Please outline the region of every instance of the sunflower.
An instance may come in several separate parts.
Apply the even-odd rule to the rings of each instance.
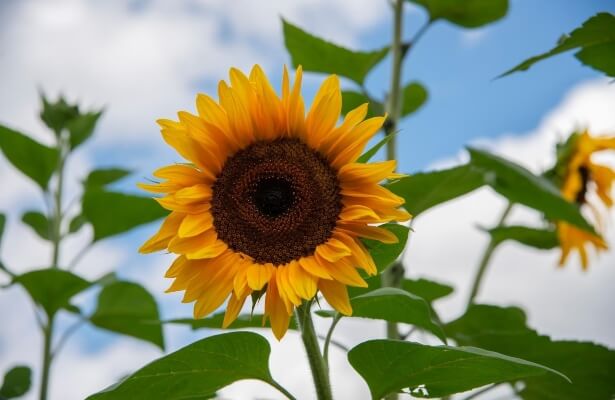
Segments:
[[[198,94],[196,101],[197,114],[178,112],[178,121],[158,120],[164,140],[189,162],[164,167],[154,172],[157,183],[140,185],[143,189],[165,195],[156,199],[161,206],[171,211],[158,232],[140,248],[143,253],[165,250],[178,255],[165,276],[174,279],[168,291],[184,291],[183,302],[194,302],[194,318],[202,318],[217,309],[227,300],[223,328],[236,319],[247,297],[252,294],[265,296],[265,313],[278,340],[284,336],[295,307],[321,293],[329,304],[344,315],[353,313],[346,286],[367,287],[359,269],[372,276],[377,273],[374,262],[360,239],[366,238],[387,243],[395,243],[398,237],[376,224],[410,219],[410,214],[399,208],[405,201],[379,185],[383,180],[397,178],[395,160],[369,164],[356,162],[367,143],[381,128],[386,117],[365,118],[369,105],[364,104],[349,112],[338,127],[342,103],[339,79],[334,75],[328,77],[317,92],[310,110],[306,116],[301,92],[302,68],[297,68],[294,83],[291,87],[288,71],[284,68],[281,98],[277,95],[260,67],[255,65],[248,77],[236,69],[230,69],[230,85],[221,80],[218,87],[219,102],[204,94]]]
[[[606,150],[615,150],[615,137],[592,137],[586,131],[580,134],[573,134],[563,149],[565,149],[562,165],[562,179],[560,180],[562,195],[568,200],[576,203],[583,208],[591,210],[599,227],[602,221],[600,207],[609,208],[613,207],[612,188],[615,178],[615,172],[607,166],[592,162],[592,154]],[[592,246],[598,251],[605,250],[609,247],[601,236],[582,230],[564,222],[559,222],[556,226],[562,252],[559,265],[564,265],[568,257],[573,250],[579,253],[583,269],[586,270],[589,264],[588,260],[587,247]]]

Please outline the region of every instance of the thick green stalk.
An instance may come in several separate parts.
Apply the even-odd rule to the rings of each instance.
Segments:
[[[470,295],[468,300],[467,307],[470,307],[473,303],[475,298],[478,294],[481,284],[494,252],[499,244],[500,243],[491,238],[481,258],[473,283]],[[503,226],[513,207],[513,203],[510,202],[502,214],[495,228]]]
[[[388,118],[385,134],[391,134],[397,131],[398,122],[401,116],[402,99],[401,98],[401,70],[404,53],[402,38],[403,4],[405,0],[393,0],[394,20],[394,25],[392,42],[391,46],[392,62],[391,83],[387,103],[387,108]],[[390,286],[394,287],[399,286],[403,272],[403,266],[400,264],[396,264],[383,273],[382,278],[383,286]],[[396,159],[396,137],[392,137],[387,144],[387,159],[391,160]],[[396,323],[387,322],[387,337],[391,339],[399,339],[397,324]],[[401,269],[401,272],[396,269]]]
[[[314,381],[318,400],[333,400],[329,377],[328,368],[321,352],[317,336],[313,324],[311,313],[311,302],[305,302],[296,309],[296,316],[298,325],[301,331],[301,335],[308,358]]]
[[[53,329],[54,321],[54,317],[50,315],[47,325],[43,328],[44,338],[44,343],[42,365],[42,373],[40,391],[40,400],[47,400],[51,368],[52,356],[51,354],[52,350]]]

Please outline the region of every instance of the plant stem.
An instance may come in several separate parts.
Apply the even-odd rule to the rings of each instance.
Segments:
[[[402,42],[403,16],[403,4],[405,0],[393,0],[394,23],[392,43],[391,45],[392,59],[391,83],[387,101],[387,106],[388,120],[385,126],[385,134],[389,135],[396,131],[401,114],[402,101],[401,94],[401,70],[404,53],[404,46]],[[388,286],[395,287],[399,285],[400,279],[400,274],[396,272],[394,266],[383,272],[382,279],[383,286]],[[387,149],[386,153],[387,159],[391,160],[396,159],[396,137],[392,137],[387,143]],[[387,337],[391,339],[398,339],[399,337],[397,326],[395,323],[387,322]],[[403,276],[403,267],[401,267],[401,276]]]
[[[466,308],[471,306],[480,289],[481,284],[494,252],[497,247],[500,243],[491,238],[481,258],[473,284]],[[509,215],[513,207],[513,203],[509,203],[500,218],[495,228],[502,227],[506,219]]]
[[[283,394],[290,400],[295,400],[297,399],[282,386],[277,382],[274,380],[268,383],[275,388]]]
[[[40,390],[40,400],[47,400],[51,366],[52,358],[51,353],[54,319],[53,315],[50,315],[48,321],[47,325],[43,328],[44,338],[44,344],[42,366],[42,374]]]
[[[58,268],[58,263],[60,255],[60,245],[62,234],[61,230],[63,213],[62,208],[62,197],[64,174],[64,168],[66,159],[67,147],[67,140],[65,135],[59,134],[57,146],[58,154],[58,163],[56,168],[57,182],[57,186],[54,195],[54,204],[53,227],[52,237],[53,241],[52,268]]]
[[[62,237],[62,231],[61,233],[63,215],[62,210],[62,195],[65,163],[68,152],[68,145],[66,135],[59,134],[58,137],[57,147],[58,155],[58,163],[56,167],[57,185],[53,197],[54,202],[53,207],[53,227],[51,239],[53,244],[52,261],[51,268],[59,268],[58,265],[60,254],[60,248]],[[53,340],[54,318],[54,314],[49,314],[47,320],[47,324],[43,326],[44,341],[42,363],[42,374],[40,390],[40,400],[47,400],[49,384],[52,360],[52,346]]]
[[[318,339],[313,324],[311,314],[311,302],[305,302],[296,309],[296,316],[298,325],[301,331],[301,335],[308,358],[314,381],[318,400],[333,400],[328,373],[328,368],[320,350]]]
[[[331,325],[324,342],[323,349],[323,357],[325,362],[328,368],[328,358],[329,348],[332,341],[332,335],[334,330],[336,326],[342,318],[341,314],[338,313],[334,318]]]

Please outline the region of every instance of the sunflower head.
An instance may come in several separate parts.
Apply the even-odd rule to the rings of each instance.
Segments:
[[[613,207],[612,189],[615,178],[615,171],[608,166],[596,163],[591,159],[595,153],[610,150],[615,150],[615,137],[594,137],[585,131],[581,133],[575,133],[563,144],[558,147],[557,165],[547,174],[560,186],[563,197],[570,201],[591,212],[599,228],[602,220],[603,210]],[[581,258],[583,270],[588,267],[588,260],[587,247],[592,246],[598,250],[606,250],[608,246],[601,236],[583,231],[563,222],[558,222],[557,227],[562,253],[560,260],[560,265],[564,264],[572,251],[578,251]]]
[[[339,125],[342,98],[337,76],[329,76],[319,89],[306,115],[301,94],[301,68],[297,69],[293,85],[285,68],[280,97],[276,94],[260,67],[255,66],[248,77],[235,68],[230,70],[230,84],[220,81],[217,101],[201,93],[196,98],[197,113],[178,112],[178,121],[160,120],[162,136],[188,163],[166,166],[154,172],[156,183],[139,185],[144,189],[162,195],[155,199],[170,212],[158,232],[141,247],[142,253],[165,250],[178,255],[165,276],[175,279],[168,291],[184,291],[184,302],[194,302],[194,318],[204,317],[226,303],[224,326],[232,324],[249,295],[265,295],[265,318],[269,319],[275,336],[279,339],[285,334],[294,308],[320,292],[333,308],[344,314],[352,313],[346,286],[367,286],[358,269],[372,276],[377,272],[374,262],[360,239],[367,238],[389,243],[397,241],[397,237],[377,224],[410,219],[409,214],[399,208],[404,200],[379,185],[383,180],[395,178],[395,161],[366,164],[356,162],[367,143],[381,129],[385,116],[366,119],[367,103],[350,111]]]

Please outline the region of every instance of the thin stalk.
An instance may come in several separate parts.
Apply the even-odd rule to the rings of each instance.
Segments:
[[[330,344],[332,343],[332,335],[335,328],[341,319],[341,314],[338,313],[334,318],[328,331],[324,342],[323,349],[323,357],[325,362],[328,368],[328,357]]]
[[[64,135],[59,135],[57,147],[58,153],[58,163],[56,168],[57,182],[57,186],[53,196],[54,203],[53,228],[53,243],[52,268],[58,268],[58,263],[60,255],[60,244],[62,236],[61,230],[62,226],[63,211],[62,208],[62,198],[64,175],[64,168],[66,159],[67,147],[66,139]]]
[[[282,386],[277,382],[274,380],[268,383],[275,388],[288,398],[290,400],[295,400],[297,399]]]
[[[473,283],[471,291],[466,308],[470,307],[473,303],[479,291],[487,269],[489,265],[494,252],[499,244],[500,243],[491,238],[481,258]],[[503,212],[496,226],[496,228],[503,226],[513,207],[513,203],[509,203]]]
[[[311,313],[311,302],[305,302],[297,308],[295,313],[298,325],[301,331],[301,335],[308,358],[314,381],[318,400],[333,400],[328,372],[328,368],[320,350],[318,339],[314,328]]]
[[[52,350],[53,329],[54,321],[53,316],[49,316],[48,324],[43,328],[44,338],[44,344],[42,366],[42,374],[40,390],[40,400],[47,400],[52,358],[51,354]]]

